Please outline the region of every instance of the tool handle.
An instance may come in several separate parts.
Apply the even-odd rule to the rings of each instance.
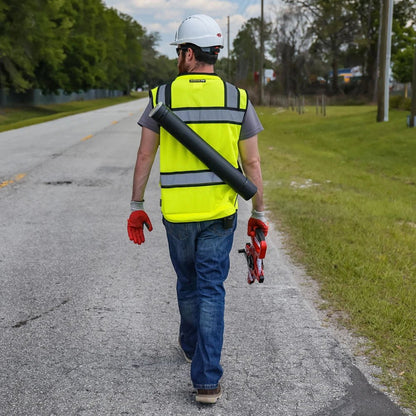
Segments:
[[[255,231],[255,237],[252,238],[252,242],[255,249],[258,254],[258,258],[261,259],[265,258],[267,248],[267,244],[265,240],[264,232],[261,228],[257,228]]]

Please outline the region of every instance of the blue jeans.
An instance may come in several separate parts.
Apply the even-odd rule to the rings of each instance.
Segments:
[[[237,216],[235,215],[230,227],[225,229],[222,219],[201,222],[179,223],[172,223],[162,219],[166,229],[171,260],[177,275],[177,297],[180,314],[180,338],[181,346],[188,356],[192,357],[191,378],[195,389],[213,389],[217,387],[223,372],[220,362],[223,343],[224,321],[225,291],[223,284],[227,277],[229,269],[229,254],[232,246]]]

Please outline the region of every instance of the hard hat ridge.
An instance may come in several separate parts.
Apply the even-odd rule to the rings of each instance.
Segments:
[[[175,35],[175,40],[170,45],[178,45],[187,43],[191,43],[202,48],[216,46],[223,47],[223,39],[222,32],[216,21],[209,16],[201,14],[195,14],[184,19],[180,25]]]

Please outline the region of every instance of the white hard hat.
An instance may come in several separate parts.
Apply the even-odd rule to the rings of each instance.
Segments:
[[[170,45],[178,45],[187,43],[191,43],[201,47],[209,47],[218,46],[223,47],[223,38],[221,30],[219,26],[214,19],[206,15],[200,14],[196,14],[186,18],[179,27],[175,35],[175,40]]]

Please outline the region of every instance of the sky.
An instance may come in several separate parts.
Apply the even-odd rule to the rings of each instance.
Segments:
[[[116,9],[123,13],[127,14],[134,18],[139,24],[145,28],[147,33],[158,32],[160,36],[160,41],[156,48],[160,54],[166,55],[170,58],[176,58],[175,46],[169,45],[174,39],[175,34],[178,27],[185,17],[194,14],[206,14],[215,19],[222,29],[224,41],[224,47],[219,56],[228,57],[227,21],[227,17],[230,16],[230,50],[232,47],[232,42],[244,23],[249,19],[253,17],[260,17],[261,13],[261,0],[104,0],[105,5]],[[279,0],[264,0],[264,15],[274,7]]]

